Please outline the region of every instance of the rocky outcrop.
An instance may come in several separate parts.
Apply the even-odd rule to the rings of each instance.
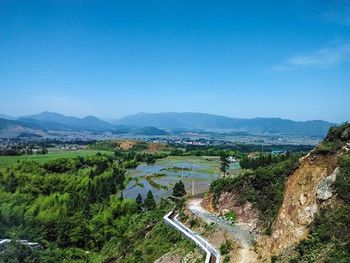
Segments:
[[[318,184],[316,192],[316,196],[320,201],[324,201],[329,199],[333,196],[334,192],[333,188],[332,187],[336,179],[336,177],[339,172],[339,168],[337,167],[331,175],[327,177],[322,181]]]
[[[259,241],[257,247],[260,251],[261,256],[268,260],[273,255],[277,255],[307,237],[308,231],[308,227],[313,220],[319,209],[320,201],[328,200],[333,194],[332,189],[332,185],[338,172],[336,168],[339,156],[339,154],[327,155],[327,156],[311,154],[301,159],[297,169],[287,180],[285,187],[285,191],[282,205],[274,222],[271,228],[272,232],[270,237],[266,237]]]
[[[344,141],[350,140],[350,127],[347,128],[343,131],[341,135],[341,139]]]

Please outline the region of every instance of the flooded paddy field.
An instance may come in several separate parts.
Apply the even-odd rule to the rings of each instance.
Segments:
[[[206,192],[209,188],[211,182],[220,177],[220,161],[218,157],[176,156],[177,157],[172,156],[156,161],[155,165],[140,164],[137,168],[128,170],[127,173],[127,177],[131,179],[123,193],[124,197],[134,199],[140,193],[144,199],[150,189],[153,193],[154,197],[158,202],[161,198],[172,194],[172,189],[176,182],[181,180],[184,184],[188,194],[192,194],[192,187],[194,186],[193,190],[194,194],[198,194]],[[240,168],[238,163],[232,163],[229,171],[231,175],[239,172]]]

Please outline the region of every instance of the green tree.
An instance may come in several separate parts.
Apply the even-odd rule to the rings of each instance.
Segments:
[[[43,147],[41,151],[41,154],[47,154],[48,152],[47,148]]]
[[[9,175],[7,180],[6,191],[14,193],[19,184],[17,179],[14,173],[12,171]]]
[[[185,187],[181,180],[179,182],[174,185],[173,192],[173,196],[178,197],[184,197],[182,196],[186,195]]]
[[[112,174],[113,180],[115,184],[118,189],[122,190],[126,187],[124,185],[125,175],[125,170],[117,167],[118,166],[113,166],[113,169]]]
[[[147,211],[149,211],[155,209],[156,205],[156,203],[154,199],[153,194],[151,190],[149,190],[147,194],[147,196],[144,202],[144,206]]]
[[[143,208],[143,203],[141,194],[139,193],[136,199],[136,206],[137,212],[142,212]]]
[[[147,160],[145,160],[148,165],[153,165],[154,164],[156,159],[154,155],[148,154],[145,159]]]
[[[224,177],[226,175],[230,164],[229,159],[229,157],[227,153],[223,152],[222,152],[220,156],[220,163],[221,161],[220,171],[223,173]]]

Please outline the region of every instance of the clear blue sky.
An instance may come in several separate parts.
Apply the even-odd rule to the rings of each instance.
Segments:
[[[91,114],[106,118],[116,118],[138,112],[184,111],[213,113],[234,117],[280,117],[298,120],[321,119],[338,122],[350,119],[350,1],[299,0],[291,1],[166,1],[100,1],[80,0],[32,1],[0,0],[0,113],[11,115],[26,115],[46,110],[71,115],[82,116]]]

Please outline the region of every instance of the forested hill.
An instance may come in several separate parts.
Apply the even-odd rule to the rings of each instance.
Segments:
[[[115,123],[120,124],[134,126],[152,126],[163,129],[176,129],[180,128],[193,129],[223,129],[248,132],[251,133],[259,133],[297,135],[305,135],[324,136],[333,124],[322,120],[304,121],[306,122],[288,120],[279,118],[259,118],[247,119],[231,118],[223,116],[201,113],[139,113],[137,114],[128,116],[121,119]]]

